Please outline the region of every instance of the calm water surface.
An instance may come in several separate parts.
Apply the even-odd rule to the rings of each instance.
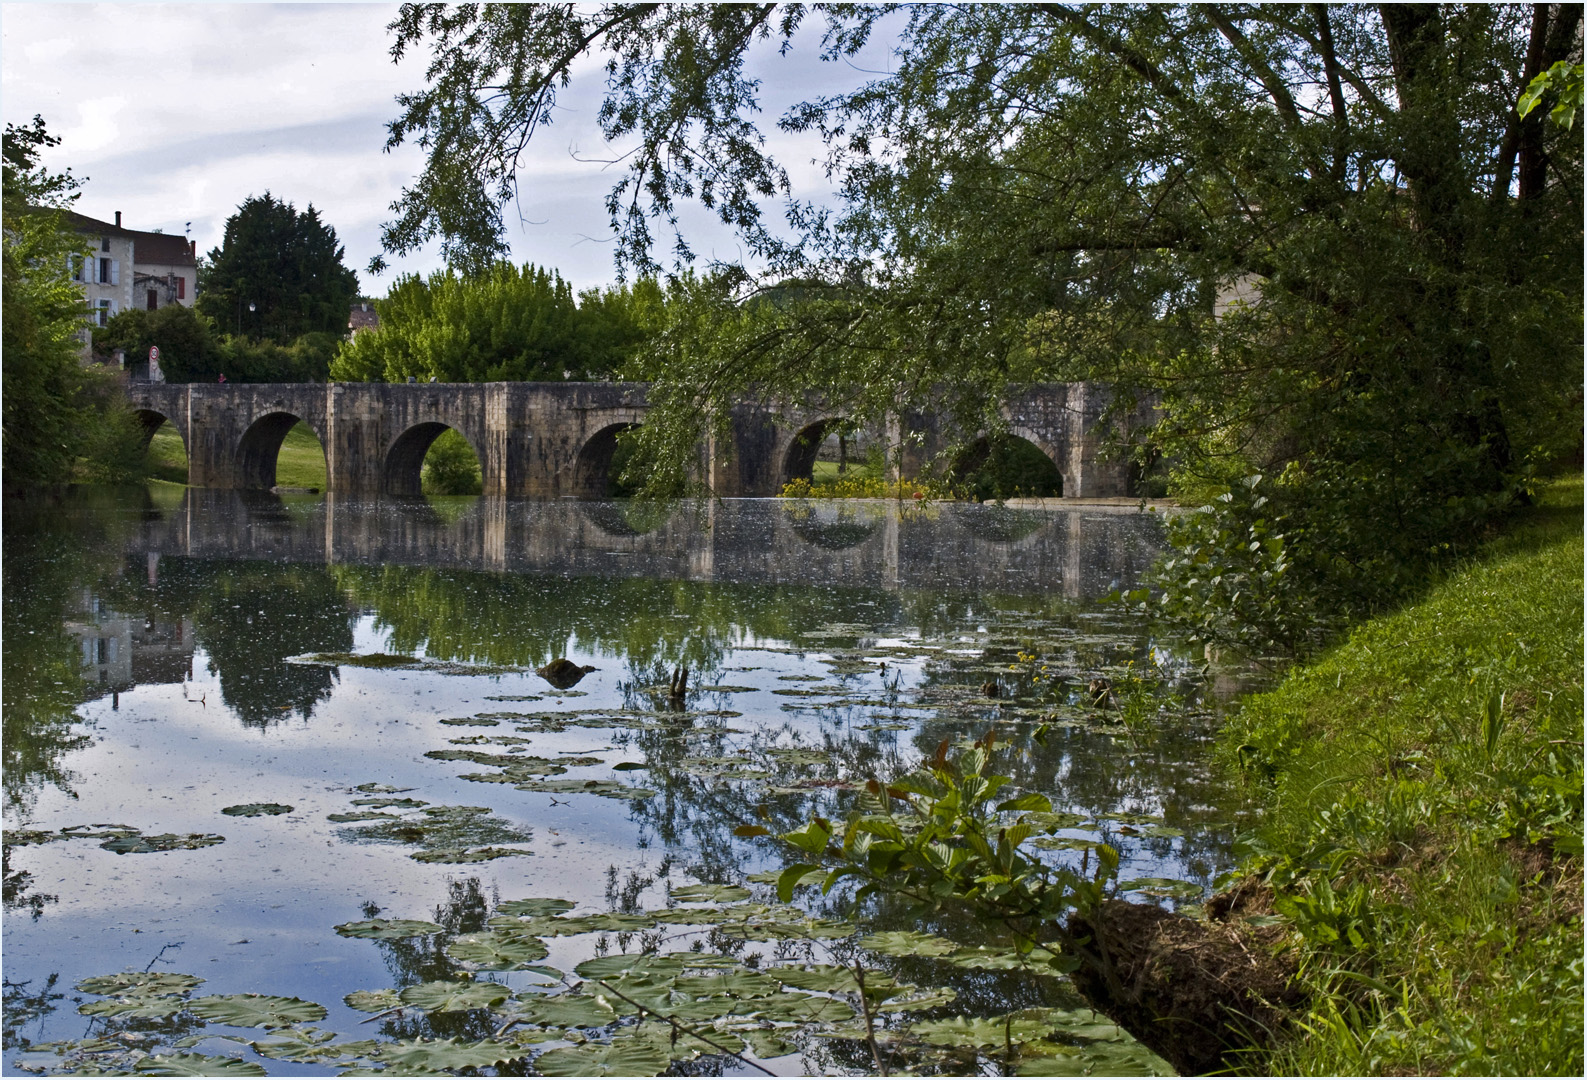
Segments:
[[[1103,838],[1125,852],[1121,878],[1177,879],[1164,902],[1193,901],[1223,868],[1241,814],[1213,784],[1203,751],[1209,728],[1189,662],[1098,598],[1135,582],[1156,551],[1158,522],[1139,513],[743,501],[657,509],[608,503],[467,500],[377,504],[197,491],[158,495],[87,492],[7,504],[4,520],[4,962],[7,1064],[27,1058],[29,1045],[95,1033],[72,987],[85,977],[123,971],[181,971],[206,979],[202,992],[301,995],[330,1009],[321,1026],[358,1039],[376,1034],[343,995],[444,977],[452,969],[435,946],[340,937],[333,927],[370,917],[435,919],[452,931],[476,929],[501,900],[562,896],[583,912],[642,911],[689,883],[733,884],[782,864],[767,842],[733,835],[745,821],[792,829],[814,813],[840,813],[855,784],[904,772],[942,741],[998,728],[1020,737],[1003,769],[1078,817],[1071,838]],[[1084,704],[1086,681],[1141,671],[1185,705],[1166,720],[1130,730]],[[630,935],[548,938],[549,963],[566,970],[600,949],[636,950]],[[984,979],[960,984],[957,1011],[1017,1008]],[[783,1072],[865,1070],[867,1060],[778,1058]],[[559,657],[594,670],[560,689],[532,670]],[[419,657],[402,668],[365,668],[316,653]],[[679,666],[690,670],[686,700],[670,701],[667,682]],[[269,1060],[271,1074],[320,1075],[323,1067]],[[223,809],[272,803],[280,812],[236,817]],[[1024,736],[1045,718],[1051,734],[1041,746]],[[520,988],[521,972],[490,976]]]

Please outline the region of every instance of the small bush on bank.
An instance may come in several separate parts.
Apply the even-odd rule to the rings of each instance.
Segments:
[[[428,495],[479,495],[482,491],[481,467],[473,449],[464,436],[450,427],[437,438],[426,455],[421,477],[422,491]]]

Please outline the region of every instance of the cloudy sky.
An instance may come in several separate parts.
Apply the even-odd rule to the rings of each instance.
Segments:
[[[392,63],[387,25],[397,12],[393,4],[0,3],[0,110],[6,123],[24,124],[38,113],[64,142],[46,157],[47,165],[90,178],[76,209],[108,221],[120,210],[126,227],[191,235],[202,253],[219,244],[226,219],[247,196],[267,191],[302,208],[311,202],[337,231],[366,294],[382,295],[397,271],[430,272],[441,264],[433,251],[399,260],[379,279],[366,272],[390,205],[420,168],[420,155],[409,146],[384,154],[385,124],[396,115],[394,97],[423,85],[423,57]],[[602,204],[615,170],[602,164],[623,150],[605,145],[594,122],[603,80],[597,64],[590,64],[565,95],[555,125],[535,137],[539,152],[521,179],[520,205],[507,211],[513,258],[558,268],[578,288],[612,282],[610,233]],[[760,49],[754,70],[764,80],[764,115],[774,117],[797,97],[858,85],[867,75],[853,66],[817,62],[814,33],[785,59],[769,48]],[[819,198],[824,190],[813,147],[768,131],[769,142],[790,169],[798,193]],[[684,219],[700,255],[738,256],[734,241],[697,212]],[[871,69],[887,67],[888,47],[880,42],[861,63]]]

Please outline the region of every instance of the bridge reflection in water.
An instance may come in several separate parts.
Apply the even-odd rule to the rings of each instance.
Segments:
[[[127,547],[147,555],[328,564],[425,566],[563,576],[640,577],[673,580],[1059,594],[1073,599],[1094,598],[1135,584],[1160,548],[1160,521],[1131,507],[1099,506],[1034,510],[971,504],[900,504],[880,501],[702,500],[661,507],[643,503],[490,498],[353,500],[342,496],[294,497],[254,491],[189,489],[175,508],[147,513]]]

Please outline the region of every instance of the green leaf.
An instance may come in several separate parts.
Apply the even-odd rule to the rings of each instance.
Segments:
[[[570,993],[553,996],[527,994],[518,996],[513,1015],[520,1017],[527,1023],[545,1027],[563,1028],[576,1027],[603,1027],[617,1020],[617,1013],[611,1004],[597,997],[582,993]]]
[[[743,838],[753,838],[766,835],[770,835],[770,830],[764,826],[751,824],[746,824],[735,827],[732,831],[734,835]]]
[[[491,846],[481,848],[459,849],[458,848],[423,850],[412,853],[409,857],[423,863],[462,864],[488,861],[513,856],[531,856],[533,852],[526,850]]]
[[[223,843],[226,838],[217,834],[159,834],[151,836],[123,836],[110,839],[101,844],[101,848],[120,854],[161,852],[198,849]]]
[[[496,910],[503,915],[526,917],[546,917],[558,915],[571,910],[576,906],[573,902],[561,899],[532,898],[505,902],[499,905]]]
[[[227,1077],[240,1076],[253,1077],[269,1075],[260,1064],[233,1057],[183,1053],[168,1055],[152,1055],[139,1060],[137,1075],[154,1076],[211,1077]]]
[[[997,805],[997,811],[1027,811],[1049,813],[1052,809],[1050,800],[1047,796],[1034,792],[1028,792]]]
[[[675,901],[689,902],[731,903],[751,898],[751,891],[740,886],[700,884],[671,889],[670,895]]]
[[[795,864],[785,868],[778,876],[777,885],[777,892],[779,900],[785,904],[791,901],[796,888],[806,876],[821,872],[821,867],[809,864]]]
[[[145,1019],[160,1019],[172,1016],[184,1010],[189,1005],[189,999],[182,996],[167,996],[147,994],[139,994],[134,996],[113,998],[79,1005],[78,1012],[84,1016],[127,1017]]]
[[[537,1057],[533,1062],[536,1072],[545,1076],[655,1076],[666,1070],[671,1062],[669,1054],[648,1040],[619,1039],[610,1044],[592,1043],[550,1050]]]
[[[685,966],[678,957],[653,954],[615,954],[584,961],[575,967],[575,973],[587,979],[610,979],[636,974],[665,977],[681,974]]]
[[[510,1043],[492,1040],[468,1042],[448,1038],[436,1040],[404,1040],[383,1045],[374,1056],[380,1061],[394,1067],[386,1075],[403,1075],[399,1070],[449,1070],[490,1067],[525,1056],[524,1049]]]
[[[194,999],[189,1006],[190,1011],[203,1019],[235,1026],[274,1028],[286,1027],[296,1024],[323,1020],[327,1014],[323,1006],[297,998],[251,994],[215,995]]]
[[[99,995],[156,994],[184,993],[203,983],[204,979],[187,974],[148,972],[124,972],[118,974],[85,978],[74,987],[81,992]]]
[[[434,923],[418,920],[395,919],[391,920],[379,918],[334,926],[336,933],[344,937],[379,940],[396,940],[444,932],[444,928]]]
[[[766,969],[766,973],[784,984],[798,989],[823,993],[834,993],[857,992],[858,987],[854,974],[846,967],[822,964],[807,968],[779,967]]]
[[[824,853],[832,836],[832,828],[816,818],[800,829],[780,834],[782,839],[805,851],[818,855]]]
[[[678,993],[702,996],[714,996],[723,995],[738,998],[751,998],[776,993],[781,986],[776,979],[757,971],[741,969],[736,971],[704,975],[680,977],[674,981],[674,987]]]
[[[481,970],[492,971],[516,970],[546,957],[549,953],[543,942],[532,936],[493,931],[459,936],[446,946],[445,951],[448,956],[461,963],[472,964]]]
[[[383,989],[374,991],[355,991],[344,996],[344,1003],[354,1010],[371,1013],[383,1012],[397,1007],[400,1003],[397,989]]]
[[[221,811],[224,815],[240,817],[271,816],[282,815],[292,812],[294,807],[286,804],[270,803],[251,803],[224,807]]]
[[[404,988],[398,995],[401,1003],[419,1008],[428,1013],[443,1012],[457,1012],[494,1007],[512,996],[511,988],[491,982],[467,982],[433,981]]]
[[[954,953],[959,947],[954,943],[943,938],[917,931],[887,931],[868,935],[859,939],[858,944],[871,951],[898,957],[922,956],[943,957]]]

